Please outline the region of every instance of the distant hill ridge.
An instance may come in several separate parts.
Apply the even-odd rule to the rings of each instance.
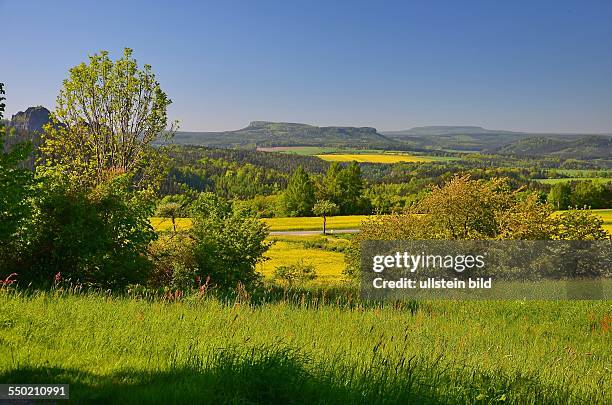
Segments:
[[[172,141],[177,144],[230,148],[253,149],[257,147],[296,146],[313,146],[346,148],[425,151],[456,151],[490,153],[523,157],[556,156],[560,158],[591,159],[603,159],[612,163],[612,134],[546,134],[487,129],[481,126],[422,126],[400,131],[380,132],[374,127],[328,126],[318,126],[300,123],[261,121],[251,121],[247,127],[232,131],[210,132],[178,132]],[[44,107],[38,106],[29,108],[14,115],[8,124],[21,134],[21,139],[30,139],[37,145],[39,135],[44,125],[49,122],[50,112]]]
[[[337,147],[357,147],[380,148],[389,148],[402,145],[400,143],[377,132],[376,128],[368,127],[328,126],[322,127],[300,123],[253,121],[246,127],[235,131],[211,132],[178,132],[173,140],[177,143],[185,144],[229,147],[292,146],[314,146],[321,145]]]
[[[503,130],[494,130],[486,129],[480,126],[420,126],[419,127],[415,127],[406,130],[392,131],[384,131],[383,134],[391,136],[405,136],[440,135],[463,134],[519,134],[520,132],[507,131]]]

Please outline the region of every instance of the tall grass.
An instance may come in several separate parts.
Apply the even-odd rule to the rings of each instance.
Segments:
[[[71,383],[71,399],[122,402],[169,402],[182,401],[212,403],[427,403],[504,402],[515,403],[607,403],[611,397],[610,302],[426,302],[400,307],[392,305],[366,305],[355,300],[351,305],[330,299],[313,306],[313,299],[290,297],[256,305],[240,301],[224,302],[214,299],[188,298],[179,302],[123,298],[100,294],[32,293],[0,292],[0,382],[28,383],[41,382]]]

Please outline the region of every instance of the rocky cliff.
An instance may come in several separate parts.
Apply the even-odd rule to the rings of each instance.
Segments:
[[[44,107],[40,106],[35,107],[30,107],[25,110],[27,111],[21,111],[11,117],[10,126],[19,131],[36,132],[41,132],[44,125],[46,125],[50,120],[50,111]]]

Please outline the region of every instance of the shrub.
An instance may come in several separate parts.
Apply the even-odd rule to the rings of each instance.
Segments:
[[[265,241],[268,234],[268,227],[258,219],[249,216],[247,211],[239,210],[234,210],[228,202],[211,193],[203,193],[196,202],[195,216],[193,226],[190,233],[194,240],[194,253],[199,275],[202,279],[210,279],[210,284],[221,289],[234,289],[239,283],[248,288],[255,286],[261,278],[255,271],[256,264],[263,259],[263,255],[271,245]]]
[[[298,262],[291,265],[280,266],[275,269],[274,275],[274,279],[282,282],[291,287],[296,284],[302,284],[308,281],[314,280],[317,276],[314,265],[305,263],[302,259]]]
[[[196,286],[197,269],[187,266],[181,263],[175,262],[173,265],[173,270],[172,277],[171,286],[173,290],[186,291],[193,290]]]
[[[24,247],[19,256],[18,271],[20,281],[46,285],[60,272],[62,279],[103,288],[119,288],[131,283],[140,283],[146,281],[150,267],[146,254],[148,245],[156,236],[148,222],[152,207],[142,195],[128,192],[130,180],[127,176],[120,176],[93,189],[84,188],[72,185],[60,174],[46,171],[42,176],[33,204],[34,215],[24,229]]]
[[[468,176],[456,176],[442,187],[434,187],[430,194],[401,214],[396,214],[372,218],[363,222],[361,232],[352,239],[351,248],[346,252],[347,275],[355,277],[359,275],[360,257],[360,242],[366,240],[427,240],[431,239],[452,240],[485,240],[489,239],[504,240],[510,239],[521,240],[586,239],[605,239],[606,232],[601,227],[602,222],[592,215],[584,211],[569,211],[559,216],[555,216],[551,205],[541,203],[537,194],[511,190],[506,179],[495,178],[489,181],[473,180]]]
[[[192,239],[185,235],[178,233],[173,235],[165,234],[159,235],[157,239],[151,242],[149,246],[149,257],[153,267],[149,281],[150,285],[156,287],[167,287],[172,285],[176,265],[195,270],[196,264],[194,254],[194,244]]]

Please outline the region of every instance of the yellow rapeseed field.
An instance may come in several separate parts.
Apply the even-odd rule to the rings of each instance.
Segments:
[[[319,217],[288,217],[284,218],[265,218],[261,220],[270,226],[270,231],[286,231],[317,230],[322,229],[322,219]],[[362,221],[368,217],[365,215],[355,215],[351,216],[342,216],[328,217],[327,222],[327,230],[359,229]],[[172,231],[172,221],[168,218],[152,217],[151,224],[156,231]],[[192,220],[189,218],[177,218],[176,223],[177,231],[184,231],[189,229],[192,225]]]
[[[271,231],[289,231],[312,230],[319,230],[322,226],[322,219],[317,217],[287,217],[285,218],[266,218],[261,220],[269,225]],[[329,217],[327,221],[327,226],[329,230],[355,229],[359,229],[363,220],[369,216],[363,215],[355,215],[353,216],[341,216]],[[168,218],[153,217],[150,222],[156,231],[168,231],[172,230],[172,221]],[[593,212],[604,220],[604,227],[608,232],[612,234],[612,209],[593,210]],[[188,230],[192,225],[192,220],[189,218],[176,218],[177,231]]]
[[[355,161],[365,163],[385,163],[390,164],[402,162],[431,162],[433,159],[423,156],[419,156],[399,154],[320,154],[315,156],[327,161],[346,162]]]
[[[344,253],[330,251],[314,248],[305,248],[300,241],[306,238],[299,236],[292,242],[290,237],[285,237],[281,240],[275,240],[271,238],[274,243],[265,255],[268,260],[258,264],[256,269],[260,272],[267,278],[271,278],[276,268],[280,266],[295,264],[302,261],[306,264],[310,264],[314,266],[316,271],[317,277],[313,282],[315,284],[319,283],[328,285],[334,283],[341,282],[344,278],[342,273],[345,266]]]
[[[267,218],[262,220],[269,225],[271,231],[283,231],[306,230],[318,230],[322,229],[322,218],[318,217],[288,217],[284,218]],[[327,218],[327,229],[331,230],[352,229],[359,229],[363,220],[369,216],[363,215],[354,215],[352,216],[335,216]]]

